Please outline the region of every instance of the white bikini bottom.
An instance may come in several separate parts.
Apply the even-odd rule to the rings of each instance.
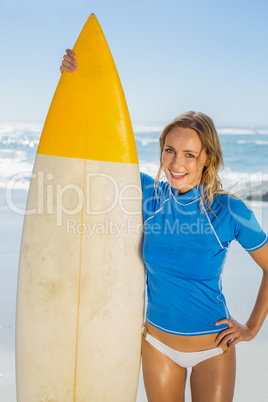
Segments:
[[[220,354],[224,353],[230,349],[228,348],[225,352],[221,347],[216,347],[211,349],[194,352],[181,352],[173,349],[163,343],[149,334],[147,327],[143,326],[142,329],[143,336],[151,345],[171,359],[174,362],[180,366],[186,368],[192,367],[201,362],[205,360],[213,357]]]

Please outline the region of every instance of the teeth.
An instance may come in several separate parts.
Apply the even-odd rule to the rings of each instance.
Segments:
[[[176,173],[172,171],[171,172],[173,175],[179,177],[184,176],[188,173]]]

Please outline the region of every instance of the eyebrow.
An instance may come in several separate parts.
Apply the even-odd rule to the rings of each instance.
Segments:
[[[199,152],[191,150],[184,150],[184,152],[189,152],[198,154]],[[175,150],[175,148],[167,144],[165,144],[165,147],[167,147],[171,148]]]

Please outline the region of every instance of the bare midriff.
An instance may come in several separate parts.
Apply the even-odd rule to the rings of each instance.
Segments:
[[[218,334],[218,333],[194,336],[185,336],[173,334],[168,333],[157,328],[152,325],[146,321],[145,325],[147,328],[150,335],[151,335],[173,349],[183,352],[193,352],[205,350],[217,347],[215,340]],[[227,346],[223,346],[223,351],[227,350]]]

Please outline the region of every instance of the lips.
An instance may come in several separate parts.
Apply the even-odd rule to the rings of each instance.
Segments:
[[[171,176],[173,178],[177,180],[181,180],[186,177],[187,173],[177,173],[170,170]]]

